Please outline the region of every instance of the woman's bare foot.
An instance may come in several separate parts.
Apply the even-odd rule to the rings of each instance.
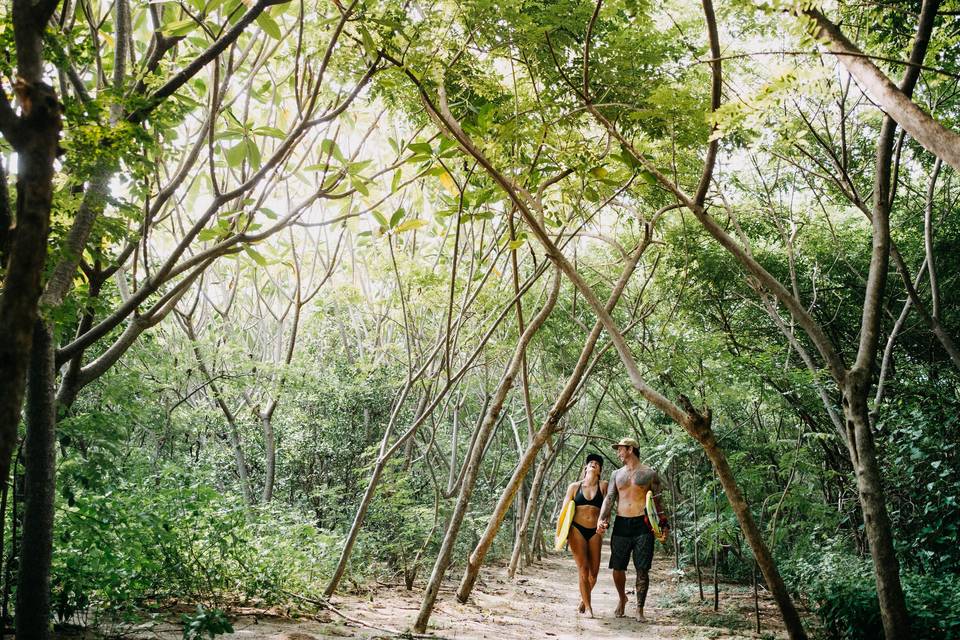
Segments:
[[[586,613],[587,617],[592,618],[594,617],[593,610],[592,612],[592,607],[586,607]]]
[[[627,604],[627,600],[624,598],[619,601],[619,604],[615,610],[615,617],[619,618],[624,617],[624,613],[626,604]]]
[[[580,613],[584,613],[586,608],[584,602],[581,600],[579,604],[578,611]]]
[[[644,623],[648,621],[644,614],[643,608],[638,606],[636,610],[636,622]]]

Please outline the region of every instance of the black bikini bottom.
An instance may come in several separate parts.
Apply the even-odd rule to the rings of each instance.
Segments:
[[[597,530],[596,527],[592,528],[587,528],[573,521],[572,526],[578,530],[583,537],[585,541],[589,541],[596,533]]]

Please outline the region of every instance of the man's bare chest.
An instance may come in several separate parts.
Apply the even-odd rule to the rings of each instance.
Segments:
[[[616,477],[616,482],[618,490],[629,490],[635,487],[647,489],[653,481],[656,475],[655,471],[648,467],[640,467],[633,470],[624,468],[619,470]]]

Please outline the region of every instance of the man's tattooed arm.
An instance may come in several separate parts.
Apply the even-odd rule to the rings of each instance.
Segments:
[[[666,516],[666,511],[661,502],[661,496],[662,486],[658,474],[653,471],[653,478],[650,485],[650,490],[653,494],[654,502],[657,513],[658,520],[661,528],[665,528],[669,527]]]
[[[598,520],[598,529],[605,530],[609,523],[609,519],[614,503],[618,497],[618,489],[616,480],[618,471],[614,471],[608,484],[608,490],[602,504]]]

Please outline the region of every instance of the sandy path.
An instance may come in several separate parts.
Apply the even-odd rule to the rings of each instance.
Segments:
[[[429,634],[440,638],[471,640],[481,639],[516,640],[543,638],[561,640],[577,638],[604,639],[624,638],[647,639],[707,639],[771,638],[778,626],[768,606],[764,614],[764,634],[693,625],[680,621],[682,608],[677,609],[677,585],[669,558],[655,557],[646,609],[650,622],[642,625],[631,618],[614,618],[613,612],[617,602],[616,592],[606,565],[608,551],[605,546],[600,578],[592,597],[597,618],[590,619],[575,612],[580,599],[577,589],[575,564],[569,554],[551,556],[511,582],[502,567],[486,568],[469,603],[460,605],[454,596],[456,572],[442,589],[430,623]],[[251,640],[258,638],[311,640],[297,634],[307,634],[316,638],[382,638],[394,636],[374,628],[408,631],[418,614],[421,590],[407,591],[402,587],[381,587],[376,593],[365,597],[341,595],[334,598],[333,604],[341,613],[372,626],[361,626],[332,614],[327,622],[247,615],[236,620],[234,634],[220,637],[230,640]],[[744,604],[745,599],[722,596],[730,612],[747,621],[752,613]],[[628,575],[628,588],[633,580],[632,567]],[[632,602],[632,590],[627,590]]]

